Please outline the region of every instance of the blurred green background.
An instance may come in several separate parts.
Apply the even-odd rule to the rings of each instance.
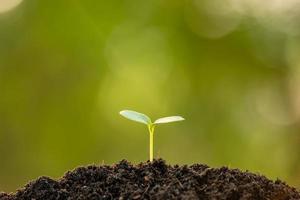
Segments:
[[[154,118],[172,115],[181,115],[187,118],[185,122],[162,125],[156,129],[155,142],[155,156],[164,158],[170,164],[205,163],[214,167],[225,165],[264,174],[273,179],[279,178],[296,187],[300,186],[300,2],[296,0],[150,0],[146,1],[130,0],[94,1],[90,0],[0,0],[0,191],[13,191],[41,175],[45,175],[57,178],[77,166],[95,163],[112,164],[124,159],[137,163],[148,159],[148,134],[145,126],[125,120],[117,113],[123,109],[132,109],[145,113]]]

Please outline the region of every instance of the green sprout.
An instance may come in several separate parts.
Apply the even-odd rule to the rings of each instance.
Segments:
[[[121,115],[126,118],[131,120],[134,121],[145,124],[147,125],[150,136],[150,143],[149,147],[150,161],[151,163],[153,160],[153,148],[154,132],[155,126],[158,124],[167,123],[185,120],[183,117],[179,116],[172,116],[160,118],[156,120],[153,123],[151,120],[147,115],[134,111],[128,110],[122,110],[124,111],[120,111],[120,115]]]

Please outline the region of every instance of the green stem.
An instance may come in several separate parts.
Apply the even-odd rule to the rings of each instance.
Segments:
[[[150,162],[154,161],[153,160],[153,147],[154,133],[154,125],[152,124],[148,126],[150,139],[149,150]]]

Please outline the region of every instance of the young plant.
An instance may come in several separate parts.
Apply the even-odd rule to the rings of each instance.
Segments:
[[[122,110],[124,111],[120,111],[120,115],[121,115],[126,118],[140,123],[146,124],[148,128],[150,139],[149,151],[150,157],[150,162],[154,161],[153,160],[153,148],[154,132],[155,126],[158,124],[167,123],[185,120],[183,117],[179,116],[172,116],[160,118],[156,120],[153,123],[151,120],[147,115],[134,111],[128,110]]]

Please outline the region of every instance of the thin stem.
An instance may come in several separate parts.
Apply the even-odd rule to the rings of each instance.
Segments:
[[[150,162],[154,161],[153,160],[153,148],[154,144],[153,146],[154,134],[154,125],[152,124],[148,126],[149,132],[149,138],[150,136],[149,140],[150,138],[149,150]]]

